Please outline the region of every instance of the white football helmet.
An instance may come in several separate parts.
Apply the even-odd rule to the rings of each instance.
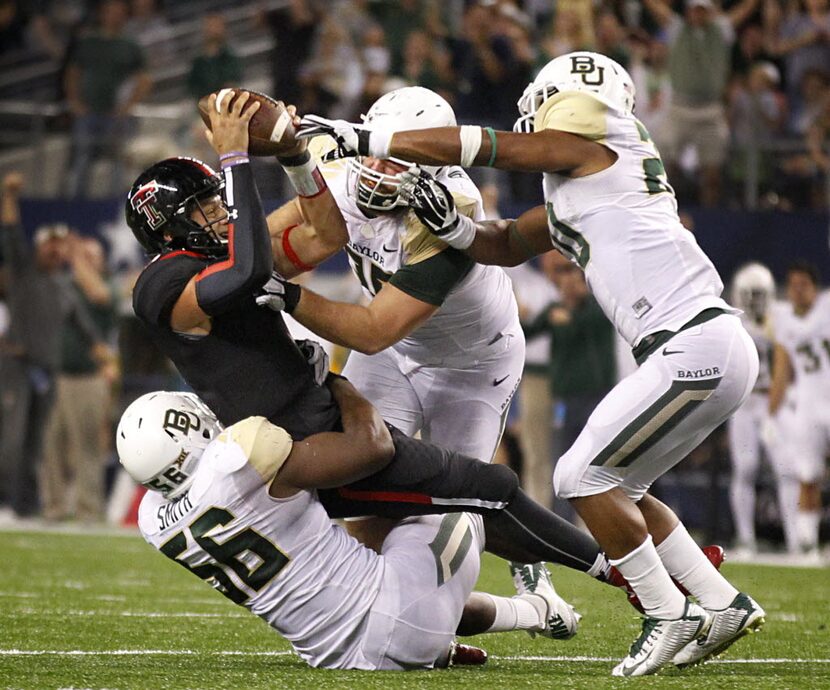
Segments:
[[[456,117],[451,105],[435,91],[419,86],[411,86],[393,90],[375,101],[363,119],[368,126],[376,125],[380,128],[393,132],[456,125]],[[381,212],[387,211],[406,204],[399,198],[400,174],[386,174],[365,166],[361,157],[349,158],[347,177],[347,190],[361,208]],[[394,158],[388,159],[408,169],[413,163]],[[419,166],[425,170],[435,175],[441,167],[434,166]]]
[[[116,443],[120,462],[133,479],[151,490],[159,492],[169,499],[180,495],[192,484],[198,463],[205,448],[218,434],[222,428],[216,417],[200,399],[192,393],[159,391],[143,395],[132,403],[123,413],[116,432]]]
[[[633,114],[635,90],[632,78],[620,64],[605,55],[586,51],[578,51],[557,57],[546,64],[527,87],[517,103],[520,115],[513,128],[517,132],[534,132],[534,115],[546,100],[558,93],[572,91],[576,91],[589,93],[602,102],[628,115]]]
[[[762,322],[766,317],[770,306],[775,295],[775,282],[772,274],[767,267],[757,262],[752,262],[739,269],[734,276],[732,288],[732,297],[734,305],[747,313],[758,322]]]

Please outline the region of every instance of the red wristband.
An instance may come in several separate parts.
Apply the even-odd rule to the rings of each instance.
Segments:
[[[299,226],[296,224],[285,229],[282,236],[282,247],[285,255],[294,266],[303,272],[312,270],[315,267],[305,263],[300,259],[290,243],[289,238],[289,233]]]

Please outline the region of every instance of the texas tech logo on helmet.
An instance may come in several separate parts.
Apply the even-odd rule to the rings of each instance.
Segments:
[[[158,210],[155,205],[156,198],[159,186],[156,180],[151,180],[138,189],[133,195],[130,200],[130,204],[135,211],[144,215],[151,229],[155,230],[165,222],[165,218]]]

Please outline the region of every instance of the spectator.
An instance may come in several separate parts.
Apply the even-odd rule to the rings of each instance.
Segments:
[[[761,61],[769,61],[773,58],[767,51],[762,27],[757,24],[753,23],[743,27],[739,33],[737,40],[733,46],[731,61],[733,77],[745,78],[753,65]]]
[[[366,76],[359,111],[363,113],[367,112],[372,103],[385,93],[391,65],[391,54],[386,42],[385,35],[381,26],[373,23],[369,25],[362,40],[362,59],[366,72]]]
[[[125,26],[124,33],[134,39],[142,48],[153,66],[158,66],[163,64],[175,55],[174,32],[163,12],[159,10],[157,0],[130,0],[131,15]]]
[[[139,45],[125,34],[124,29],[128,17],[126,0],[103,0],[98,9],[99,26],[80,35],[69,55],[65,78],[65,85],[69,107],[74,119],[72,135],[73,152],[68,192],[72,197],[86,193],[89,170],[97,148],[103,149],[113,165],[108,192],[111,195],[122,191],[122,171],[121,150],[128,128],[130,114],[134,106],[145,98],[150,90],[151,80],[144,68],[144,54]],[[126,97],[120,98],[121,89],[126,89]]]
[[[528,339],[539,333],[548,333],[551,337],[549,380],[556,410],[554,418],[554,457],[558,457],[573,444],[597,404],[616,383],[615,358],[615,331],[588,289],[583,272],[557,252],[548,252],[544,260],[551,263],[546,270],[553,278],[560,295],[559,301],[549,304],[536,319],[524,328]]]
[[[626,68],[629,68],[630,52],[627,46],[625,31],[614,13],[610,11],[604,11],[599,14],[596,24],[596,51],[613,59]]]
[[[365,76],[360,54],[352,42],[348,32],[333,15],[326,15],[322,22],[310,60],[303,66],[302,79],[306,90],[303,99],[303,105],[310,110],[326,112],[332,117],[348,119],[356,116],[364,86]]]
[[[401,73],[409,85],[426,87],[439,93],[451,102],[454,98],[453,90],[455,86],[450,57],[447,51],[428,34],[422,30],[415,30],[408,35],[403,55],[403,65]]]
[[[799,89],[800,98],[793,102],[790,112],[790,119],[788,128],[791,133],[804,137],[820,116],[826,103],[830,97],[830,72],[824,70],[811,68],[804,72]]]
[[[668,50],[665,43],[655,39],[648,38],[643,41],[631,41],[631,52],[630,72],[637,96],[637,115],[649,132],[660,132],[664,126],[671,96],[671,82],[668,69]]]
[[[585,31],[580,20],[580,15],[563,7],[559,7],[556,12],[552,30],[543,37],[540,45],[541,51],[537,61],[537,68],[541,68],[552,59],[559,56],[573,51],[590,49],[592,36]]]
[[[669,65],[672,89],[672,100],[662,137],[655,134],[667,164],[676,170],[684,148],[690,144],[695,147],[701,170],[700,201],[707,206],[715,205],[720,195],[721,167],[726,157],[729,132],[723,101],[729,73],[730,47],[734,40],[734,31],[753,12],[759,0],[741,0],[725,14],[716,9],[711,0],[686,0],[684,16],[676,15],[665,0],[645,0],[646,7],[658,21],[666,34],[670,50]]]
[[[498,17],[497,8],[474,4],[467,8],[464,18],[464,29],[462,38],[453,42],[453,65],[458,79],[457,114],[460,121],[472,121],[492,125],[501,129],[510,129],[516,117],[515,101],[529,79],[529,74],[523,71],[508,37],[497,32]]]
[[[754,145],[762,147],[772,141],[782,128],[785,112],[782,95],[778,93],[777,88],[780,83],[780,72],[771,62],[758,62],[751,68],[745,84],[737,87],[731,96],[729,111],[733,141],[741,150]]]
[[[792,101],[798,101],[800,84],[806,71],[810,69],[827,69],[830,64],[830,10],[827,0],[802,0],[803,11],[790,12],[787,16],[782,17],[776,3],[767,3],[768,15],[767,20],[770,25],[770,48],[776,55],[783,56],[787,91]]]
[[[527,340],[525,364],[517,395],[519,426],[519,442],[522,452],[522,486],[535,501],[547,507],[552,505],[552,478],[551,461],[552,419],[553,401],[551,391],[550,362],[551,342],[550,333],[540,332]],[[557,301],[559,296],[550,278],[544,273],[527,263],[506,269],[514,287],[522,323],[531,323],[553,302]],[[552,264],[546,254],[542,260],[543,266],[548,267]]]
[[[67,318],[75,318],[91,334],[92,330],[66,301],[65,281],[63,275],[67,260],[66,227],[61,225],[43,226],[35,233],[34,248],[29,247],[24,237],[20,219],[19,196],[23,181],[18,173],[8,173],[0,186],[0,232],[3,248],[7,298],[10,320],[9,330],[0,361],[0,401],[3,427],[0,433],[0,504],[7,504],[18,516],[30,516],[37,512],[37,486],[35,469],[40,462],[45,424],[54,398],[54,376],[59,364],[61,343],[57,336]]]
[[[61,360],[55,383],[55,400],[46,429],[43,458],[38,475],[42,515],[49,520],[76,518],[85,522],[98,522],[104,517],[104,470],[111,409],[110,386],[117,372],[115,358],[104,344],[113,329],[116,312],[114,292],[105,275],[105,256],[101,243],[93,238],[82,238],[71,234],[68,238],[71,278],[65,297],[95,325],[99,340],[91,347],[88,333],[74,320],[68,320],[57,337],[61,342]]]
[[[403,51],[410,33],[417,30],[426,30],[429,19],[428,15],[434,14],[434,7],[428,7],[420,0],[401,0],[397,2],[390,2],[376,3],[374,11],[383,28],[392,56],[392,73],[401,75],[403,62]]]
[[[209,13],[202,19],[202,35],[203,41],[201,51],[192,61],[188,79],[188,91],[193,98],[198,99],[223,87],[230,86],[239,86],[242,78],[242,68],[240,60],[227,42],[226,20],[220,13]]]
[[[265,14],[265,20],[271,31],[276,46],[272,53],[272,64],[273,86],[275,97],[287,103],[301,104],[302,90],[299,77],[301,70],[310,54],[318,24],[325,8],[321,0],[291,0],[284,5]],[[308,109],[303,102],[301,109],[304,113]]]

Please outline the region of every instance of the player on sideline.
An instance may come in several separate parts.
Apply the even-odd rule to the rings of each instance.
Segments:
[[[342,431],[316,434],[296,443],[285,430],[260,417],[250,417],[223,429],[209,409],[194,394],[158,392],[142,396],[125,410],[115,434],[120,461],[133,478],[149,489],[139,508],[139,529],[147,542],[234,601],[260,617],[290,642],[299,656],[311,666],[334,669],[405,670],[446,666],[454,652],[463,651],[481,664],[486,656],[473,648],[457,649],[452,640],[459,629],[469,635],[494,629],[542,632],[548,624],[548,601],[532,592],[509,598],[480,593],[470,596],[479,574],[480,553],[485,546],[486,519],[466,512],[404,519],[390,531],[378,555],[332,524],[314,490],[360,479],[366,457],[381,459],[393,453],[393,440],[378,413],[346,380],[335,376],[329,384],[342,412]],[[497,620],[504,607],[513,614],[507,619]]]
[[[233,100],[211,97],[212,142],[221,158],[225,174],[221,178],[199,160],[178,158],[165,160],[147,169],[135,182],[127,200],[127,222],[145,249],[158,255],[141,273],[133,294],[133,308],[162,352],[171,358],[188,383],[226,426],[257,414],[282,427],[297,441],[317,432],[337,432],[341,416],[328,388],[322,385],[328,365],[311,347],[310,362],[290,337],[280,313],[256,305],[273,267],[272,243],[248,160],[248,124],[257,103],[246,109],[247,92]],[[494,511],[490,523],[500,539],[537,556],[534,560],[564,564],[605,581],[609,568],[594,539],[535,503],[519,489],[516,476],[506,467],[493,465],[410,438],[392,427],[395,453],[383,468],[368,458],[361,480],[319,494],[331,517],[374,515],[389,517],[459,511]],[[321,238],[312,231],[318,226],[336,234],[342,217],[310,156],[287,169],[312,223],[298,233],[312,245]],[[331,214],[332,218],[314,222],[314,214]],[[569,614],[571,631],[576,628],[576,617]],[[561,616],[551,615],[551,631]]]
[[[769,405],[770,415],[775,419],[779,418],[788,388],[792,385],[795,404],[794,425],[789,436],[792,442],[788,450],[788,458],[795,465],[800,484],[796,529],[799,546],[809,564],[822,564],[819,549],[819,530],[821,511],[821,480],[824,474],[825,458],[830,450],[830,407],[827,403],[827,393],[830,388],[830,294],[821,291],[818,270],[808,262],[796,262],[787,269],[786,290],[791,309],[781,310],[775,317],[775,343]]]
[[[572,447],[560,458],[554,475],[554,492],[572,503],[615,566],[626,576],[647,612],[641,633],[624,659],[613,669],[613,675],[634,676],[654,673],[671,662],[681,667],[707,659],[763,623],[764,610],[747,595],[738,591],[709,563],[672,510],[646,493],[654,480],[674,466],[741,405],[751,391],[758,373],[758,355],[735,310],[720,298],[723,285],[713,266],[678,220],[676,201],[658,153],[647,131],[633,115],[634,89],[630,76],[619,64],[600,54],[577,52],[555,58],[543,68],[521,96],[515,134],[472,126],[398,132],[306,116],[302,136],[331,135],[337,143],[333,156],[369,155],[378,158],[394,157],[423,164],[489,165],[504,169],[543,172],[546,204],[527,211],[515,221],[478,223],[457,213],[446,189],[427,174],[411,175],[406,193],[422,221],[451,246],[464,250],[481,263],[512,266],[555,247],[582,268],[598,302],[634,351],[640,369],[622,380],[600,403]],[[693,604],[671,584],[674,576],[699,601]]]
[[[766,266],[758,263],[751,263],[739,268],[734,277],[732,287],[732,299],[735,306],[743,311],[741,318],[759,353],[759,375],[751,395],[729,420],[728,435],[733,470],[730,486],[730,499],[736,534],[736,551],[741,560],[749,560],[757,554],[754,520],[756,501],[755,483],[759,472],[761,449],[763,448],[776,476],[780,512],[788,548],[795,543],[795,530],[794,519],[797,511],[798,485],[789,454],[779,441],[783,434],[776,429],[770,433],[771,425],[779,426],[769,418],[768,406],[774,341],[775,284],[772,274]]]
[[[307,289],[284,283],[276,285],[277,294],[260,297],[260,304],[283,310],[285,289],[301,294],[290,314],[303,325],[325,339],[353,350],[342,373],[377,407],[384,419],[411,437],[419,431],[423,440],[489,462],[498,446],[512,398],[523,373],[525,342],[510,281],[501,268],[477,264],[464,253],[447,246],[428,231],[399,195],[400,175],[411,166],[403,161],[357,158],[323,165],[322,174],[344,218],[349,238],[344,249],[370,303],[361,305],[329,300]],[[365,121],[407,130],[457,124],[451,105],[437,93],[422,87],[404,87],[382,96],[369,108]],[[481,194],[460,166],[431,169],[452,193],[458,210],[476,220],[483,220]],[[304,221],[299,204],[290,202],[267,217],[271,235],[284,237]],[[510,566],[518,589],[548,575],[543,566]],[[304,248],[294,240],[291,265],[280,264],[280,274],[289,278],[312,267],[296,254]],[[349,524],[358,536],[371,535],[371,526]],[[535,573],[520,573],[529,568]]]

